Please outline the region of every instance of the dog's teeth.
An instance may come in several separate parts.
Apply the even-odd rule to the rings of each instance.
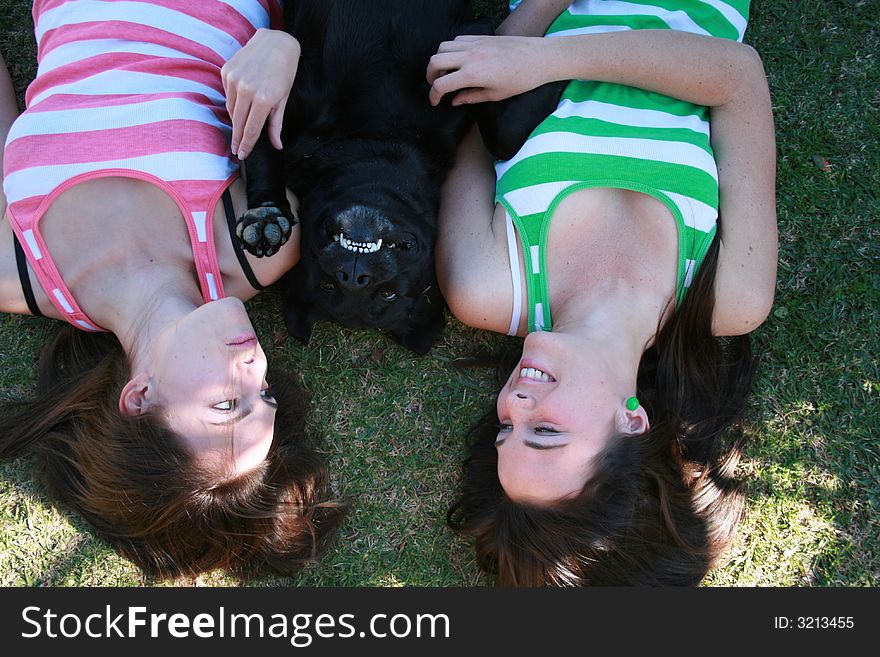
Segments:
[[[382,245],[382,240],[381,238],[374,242],[363,242],[347,239],[344,234],[340,233],[335,235],[334,236],[334,241],[338,242],[341,246],[347,250],[358,253],[374,253],[380,250]]]

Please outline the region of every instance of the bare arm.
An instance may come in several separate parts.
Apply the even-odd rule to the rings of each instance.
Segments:
[[[467,94],[458,94],[469,103],[500,100],[529,90],[548,82],[576,79],[605,81],[641,88],[705,106],[716,106],[728,101],[739,85],[745,62],[752,57],[752,48],[734,41],[670,30],[633,30],[629,31],[549,38],[520,36],[464,36],[442,43],[428,66],[428,81],[432,84],[431,99],[435,104],[447,93],[468,89]]]
[[[459,148],[455,166],[447,177],[442,190],[435,261],[439,283],[450,310],[460,321],[471,326],[503,333],[508,329],[512,304],[509,266],[507,262],[506,235],[498,235],[493,229],[495,176],[491,157],[483,146],[478,130],[474,129],[464,138]]]
[[[774,301],[777,271],[778,243],[775,189],[776,168],[775,135],[770,94],[760,59],[755,53],[747,66],[748,70],[741,78],[737,92],[724,104],[711,108],[711,142],[715,152],[719,178],[721,240],[715,288],[716,302],[713,318],[713,332],[717,335],[738,335],[750,332],[766,319]]]

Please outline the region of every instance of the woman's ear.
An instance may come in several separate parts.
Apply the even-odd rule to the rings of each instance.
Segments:
[[[640,435],[645,433],[649,430],[650,426],[646,410],[640,403],[631,410],[628,406],[627,401],[622,401],[618,408],[615,417],[615,429],[618,433],[628,435]]]
[[[152,390],[151,387],[151,380],[147,374],[143,373],[137,375],[128,382],[122,389],[119,400],[119,410],[122,415],[130,417],[134,417],[146,412],[151,404],[150,399]]]

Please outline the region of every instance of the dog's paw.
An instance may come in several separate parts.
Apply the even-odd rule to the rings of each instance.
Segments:
[[[236,226],[236,234],[244,249],[253,255],[259,257],[268,257],[274,255],[289,238],[293,227],[297,223],[295,219],[270,201],[249,209],[240,217]]]

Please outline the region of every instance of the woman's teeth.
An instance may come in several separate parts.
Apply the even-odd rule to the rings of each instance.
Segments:
[[[538,369],[530,367],[523,367],[520,371],[520,378],[526,378],[543,382],[550,382],[554,381],[553,377]]]

